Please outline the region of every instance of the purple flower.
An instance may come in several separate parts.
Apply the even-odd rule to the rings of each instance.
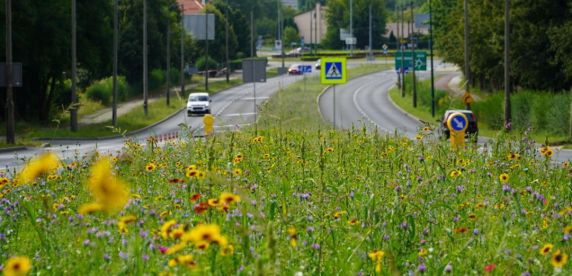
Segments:
[[[119,252],[119,257],[125,260],[128,258],[128,254],[124,252],[120,251],[122,252]]]
[[[502,186],[503,193],[504,192],[509,192],[511,191],[511,187],[509,185],[505,184]]]
[[[479,235],[479,231],[476,227],[473,231],[474,236],[475,235]]]
[[[106,253],[106,255],[105,253],[103,257],[105,261],[110,261],[111,259],[109,255],[109,254]]]
[[[141,230],[139,234],[141,236],[139,237],[146,238],[147,238],[149,234],[149,232],[142,230]]]
[[[532,193],[532,191],[533,191],[531,186],[527,186],[526,189],[526,190],[528,193]]]
[[[409,224],[405,221],[404,221],[400,224],[400,228],[405,229],[403,230],[407,229],[408,225]]]
[[[390,239],[390,236],[386,234],[383,236],[383,240],[384,240],[386,241]]]
[[[310,227],[307,227],[306,231],[309,233],[313,233],[315,230],[316,229],[312,226],[308,226]]]
[[[257,205],[257,201],[255,200],[251,200],[251,204],[252,206],[256,206]]]
[[[460,218],[458,215],[454,217],[453,220],[454,222],[458,222],[460,219]]]
[[[316,243],[315,242],[312,246],[313,249],[318,250],[320,249],[320,245]]]
[[[87,239],[83,241],[83,245],[85,246],[89,246],[91,243],[89,239]]]
[[[563,241],[569,241],[570,239],[570,234],[565,234],[563,237]]]
[[[354,197],[354,192],[352,191],[350,191],[349,196],[352,200]]]
[[[423,263],[419,265],[418,270],[420,273],[424,273],[427,269],[426,265]]]
[[[447,264],[444,270],[444,273],[451,273],[453,269],[453,268],[451,264]]]
[[[521,276],[531,276],[531,274],[530,273],[526,271],[526,272],[521,273]]]
[[[456,187],[457,194],[458,193],[460,193],[466,188],[462,185],[460,185]]]
[[[149,260],[150,256],[149,258],[149,255],[146,254],[142,256],[143,261],[145,261],[145,262]]]

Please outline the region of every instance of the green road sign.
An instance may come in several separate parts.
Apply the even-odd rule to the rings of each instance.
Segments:
[[[422,51],[416,51],[415,54],[415,70],[418,71],[423,71],[427,70],[427,53]],[[404,69],[409,71],[413,69],[411,65],[412,64],[411,59],[411,53],[412,52],[408,51],[403,52]],[[395,55],[395,68],[397,71],[401,70],[402,64],[402,60],[401,51],[397,51]]]

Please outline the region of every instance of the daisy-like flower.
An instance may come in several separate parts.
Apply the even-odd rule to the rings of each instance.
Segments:
[[[297,248],[297,231],[295,227],[294,226],[290,226],[287,231],[290,239],[290,245],[295,248],[296,246]]]
[[[462,234],[467,232],[468,230],[469,229],[465,227],[461,227],[459,228],[455,228],[453,232],[458,234]]]
[[[16,178],[18,184],[27,184],[33,182],[37,178],[42,175],[47,174],[57,169],[60,165],[60,161],[56,154],[50,152],[46,152],[30,160],[26,165],[19,173]]]
[[[135,216],[131,215],[126,215],[128,216],[124,216],[119,219],[117,224],[119,229],[119,232],[122,233],[128,233],[127,224],[135,222],[137,219]]]
[[[223,204],[227,205],[231,205],[233,203],[241,202],[240,201],[240,196],[230,193],[226,192],[222,192],[219,199]]]
[[[355,218],[354,218],[350,220],[348,220],[348,224],[351,225],[357,225],[359,222],[360,221]]]
[[[562,268],[567,263],[568,259],[568,255],[562,252],[560,251],[562,250],[557,250],[552,256],[551,260],[551,264],[556,268]]]
[[[502,173],[501,175],[500,173],[499,179],[501,182],[502,183],[508,183],[509,179],[509,175],[506,173]]]
[[[452,170],[454,171],[451,171],[449,175],[450,175],[451,178],[456,178],[460,176],[461,176],[461,172],[457,170]]]
[[[566,234],[571,234],[572,232],[572,225],[569,225],[565,227],[563,231],[565,235]]]
[[[258,143],[263,142],[264,138],[263,136],[257,136],[251,140],[255,143]]]
[[[210,198],[212,199],[208,199],[207,204],[208,202],[208,206],[213,207],[218,207],[220,204],[220,200],[215,198]]]
[[[347,213],[346,211],[338,211],[334,213],[333,216],[334,219],[338,219],[343,215]]]
[[[546,255],[551,252],[551,251],[553,248],[553,244],[547,243],[549,244],[546,244],[539,250],[540,254],[545,255]]]
[[[92,166],[91,173],[88,183],[88,187],[92,194],[98,207],[109,213],[113,213],[118,211],[123,208],[129,199],[129,189],[125,183],[112,174],[110,158],[103,158],[98,161]],[[92,204],[92,208],[97,206]]]
[[[334,151],[334,148],[332,147],[328,147],[324,150],[328,153],[330,153]]]
[[[156,165],[154,162],[152,162],[148,163],[145,167],[145,169],[147,172],[151,172],[155,170],[157,166]]]
[[[199,171],[195,169],[190,169],[192,170],[187,170],[186,173],[186,177],[190,178],[194,178],[198,176]]]
[[[233,162],[235,164],[237,164],[243,161],[243,157],[244,158],[242,154],[238,154],[234,157]]]
[[[242,175],[242,170],[239,168],[234,168],[232,172],[233,176],[238,177]]]
[[[173,228],[176,224],[177,222],[174,220],[169,220],[162,225],[160,229],[160,233],[163,238],[166,239],[169,237],[170,237],[170,233],[172,232]]]
[[[226,247],[222,248],[221,253],[222,256],[229,256],[234,254],[234,246],[232,244],[228,244]]]
[[[197,264],[193,259],[192,255],[181,255],[171,259],[168,263],[169,267],[173,267],[179,265],[181,265],[189,269],[193,269],[197,268]]]
[[[22,276],[27,274],[31,269],[31,261],[28,257],[24,256],[15,256],[17,257],[12,257],[8,259],[3,270],[3,274],[7,276]]]
[[[223,248],[227,245],[227,240],[221,235],[219,226],[215,224],[200,224],[193,228],[190,232],[185,234],[182,238],[183,241],[190,241],[194,243],[199,248],[206,245],[213,243],[217,244]]]

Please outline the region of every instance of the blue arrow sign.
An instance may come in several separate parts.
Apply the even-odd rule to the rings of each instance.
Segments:
[[[454,131],[461,131],[466,128],[467,122],[464,116],[460,115],[451,115],[454,116],[451,120],[451,127],[452,127]]]
[[[299,65],[298,68],[299,71],[304,74],[305,73],[311,73],[312,71],[312,66],[310,65]]]

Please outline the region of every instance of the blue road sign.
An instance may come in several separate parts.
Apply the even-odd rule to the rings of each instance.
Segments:
[[[330,80],[341,80],[344,73],[342,70],[342,62],[326,62],[325,65],[325,73],[326,71],[325,79]]]
[[[312,66],[310,65],[299,65],[298,68],[299,71],[304,74],[305,73],[311,73],[312,71]]]
[[[468,122],[467,121],[465,117],[461,114],[453,114],[451,120],[451,127],[452,127],[454,131],[463,131],[466,127]]]

